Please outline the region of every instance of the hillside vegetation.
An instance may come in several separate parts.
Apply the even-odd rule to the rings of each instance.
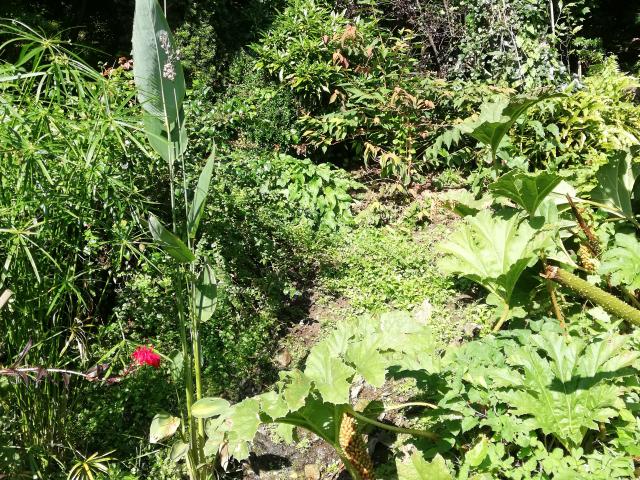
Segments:
[[[109,2],[34,0],[28,10],[17,0],[0,4],[0,333],[0,479],[76,480],[349,479],[359,480],[640,479],[640,8],[627,1],[485,0],[277,0],[113,0]]]

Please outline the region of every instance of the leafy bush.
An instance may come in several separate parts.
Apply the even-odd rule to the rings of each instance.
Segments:
[[[212,111],[209,106],[211,99],[205,96],[206,89],[195,83],[193,92],[196,96],[190,100],[189,110],[196,117],[199,125],[193,128],[198,135],[209,134],[219,141],[232,142],[239,148],[287,149],[295,132],[292,128],[295,121],[296,112],[298,108],[292,93],[285,89],[280,88],[272,82],[265,79],[263,73],[253,70],[255,60],[246,53],[241,53],[230,63],[225,93],[217,97]]]
[[[569,89],[566,96],[548,104],[541,104],[532,110],[529,120],[514,132],[512,150],[516,150],[524,157],[528,159],[531,166],[546,166],[552,169],[567,167],[574,170],[587,169],[592,172],[607,161],[608,156],[615,150],[623,150],[640,143],[640,106],[633,100],[640,85],[637,79],[620,72],[614,59],[608,59],[604,64],[591,70],[590,75],[584,78],[583,82]],[[584,180],[586,174],[582,173],[580,180]]]
[[[399,32],[397,37],[382,27],[376,18],[368,17],[349,18],[343,13],[333,11],[327,6],[312,0],[297,0],[289,5],[277,19],[269,32],[253,48],[257,55],[256,68],[265,70],[297,94],[308,111],[296,124],[299,151],[306,152],[309,148],[326,153],[330,147],[333,153],[343,148],[360,161],[380,164],[383,176],[399,179],[406,185],[410,182],[414,168],[425,148],[424,140],[430,125],[437,84],[427,79],[421,80],[413,75],[417,63],[411,56],[411,35],[407,32]]]
[[[579,69],[582,62],[593,61],[595,53],[593,46],[598,44],[596,39],[586,46],[589,40],[578,36],[583,28],[594,22],[591,16],[592,2],[551,3],[541,0],[512,0],[501,2],[458,0],[448,1],[430,0],[417,6],[403,0],[391,0],[390,13],[400,24],[409,26],[419,37],[423,45],[420,54],[422,63],[449,78],[477,79],[524,89],[551,83],[556,84],[563,82]]]

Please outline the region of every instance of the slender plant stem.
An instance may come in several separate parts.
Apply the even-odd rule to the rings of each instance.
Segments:
[[[551,280],[547,279],[546,278],[545,282],[547,290],[550,296],[552,307],[555,315],[562,329],[565,336],[567,335],[566,328],[566,324],[564,320],[564,317],[560,308],[554,286]]]
[[[407,408],[417,406],[425,407],[433,409],[438,409],[439,407],[435,404],[424,402],[406,402],[408,403],[390,405],[383,407],[385,411]]]
[[[426,430],[410,429],[395,426],[383,423],[365,416],[357,412],[351,408],[347,408],[348,413],[357,419],[383,429],[398,433],[413,435],[429,439],[433,441],[437,441],[439,437],[434,433]]]
[[[198,437],[195,422],[192,413],[192,406],[194,402],[193,361],[193,357],[188,345],[187,328],[187,321],[183,296],[184,292],[183,278],[185,274],[185,268],[181,266],[179,271],[176,276],[176,297],[182,354],[183,354],[183,371],[185,382],[185,392],[187,412],[187,420],[190,443],[189,453],[195,466],[199,464],[200,451]],[[175,158],[171,158],[169,162],[170,180],[170,196],[172,216],[172,229],[174,234],[177,234],[177,227],[178,223],[175,205],[175,173],[173,165]],[[197,472],[192,466],[190,475],[193,480],[198,480]],[[166,129],[170,128],[167,124]]]
[[[504,310],[501,316],[498,321],[495,325],[493,329],[493,332],[498,332],[502,327],[507,319],[510,312],[509,305],[505,304]]]

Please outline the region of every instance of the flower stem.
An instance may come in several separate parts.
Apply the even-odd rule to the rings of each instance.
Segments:
[[[600,306],[608,312],[636,326],[640,326],[640,311],[594,285],[571,273],[554,266],[548,266],[544,274],[545,278],[555,281],[573,290],[583,297]]]
[[[352,408],[347,408],[348,413],[357,419],[383,429],[398,433],[413,435],[429,439],[436,442],[439,438],[435,433],[426,430],[410,429],[399,427],[392,425],[386,424],[370,418],[357,412]]]

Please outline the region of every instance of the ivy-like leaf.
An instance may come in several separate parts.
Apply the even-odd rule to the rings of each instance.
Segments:
[[[354,364],[357,372],[362,375],[364,379],[374,387],[381,387],[385,381],[387,363],[385,359],[378,350],[380,344],[378,336],[369,336],[360,341],[351,343],[348,348],[346,354],[347,359]]]
[[[499,178],[498,180],[489,185],[490,190],[496,195],[508,198],[524,209],[532,217],[541,203],[555,188],[561,181],[561,177],[555,174],[546,172],[541,172],[534,174],[529,174],[513,170]]]
[[[296,369],[290,372],[280,372],[281,379],[289,381],[283,392],[283,396],[288,406],[291,411],[296,411],[303,407],[311,387],[311,380],[300,371]]]
[[[615,239],[615,246],[607,250],[602,256],[599,271],[600,275],[610,275],[610,281],[611,285],[616,286],[622,285],[632,291],[640,289],[640,244],[634,234],[616,234]]]
[[[281,395],[274,391],[270,391],[259,396],[261,410],[273,419],[277,419],[283,417],[289,413],[289,408],[287,402],[283,399]]]
[[[177,261],[181,263],[189,263],[195,261],[196,258],[189,248],[175,235],[164,227],[158,219],[154,215],[150,215],[149,222],[149,229],[152,236],[158,246]]]
[[[326,343],[321,343],[312,349],[307,360],[306,367],[304,372],[307,377],[312,380],[316,388],[326,402],[337,404],[344,404],[349,402],[349,398],[350,380],[355,372],[354,369],[345,364],[340,358],[337,358],[331,354],[331,350]]]
[[[259,412],[260,404],[258,400],[253,398],[249,398],[233,406],[230,414],[228,417],[231,423],[232,430],[237,436],[236,441],[251,442],[256,434],[260,424]]]

